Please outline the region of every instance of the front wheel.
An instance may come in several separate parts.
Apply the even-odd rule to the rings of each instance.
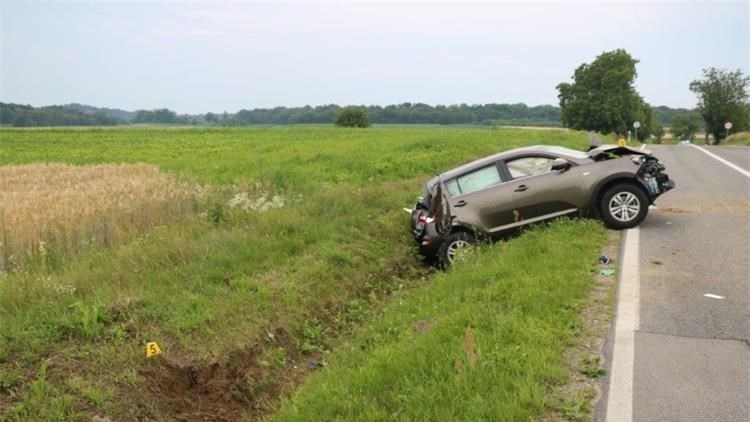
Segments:
[[[466,252],[476,243],[475,237],[470,233],[462,231],[449,234],[441,245],[439,252],[439,258],[441,263],[444,268],[448,268],[463,257]]]
[[[606,191],[602,197],[599,206],[599,210],[603,221],[607,227],[620,230],[638,226],[647,216],[649,203],[648,198],[642,189],[632,184],[626,183],[614,185]]]

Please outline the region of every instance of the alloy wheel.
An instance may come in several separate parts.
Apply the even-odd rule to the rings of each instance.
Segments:
[[[452,264],[462,257],[465,252],[472,246],[468,241],[461,239],[452,242],[448,246],[446,253],[449,263]]]
[[[626,191],[623,191],[613,195],[609,202],[609,211],[611,216],[618,221],[623,222],[628,222],[636,218],[639,213],[641,205],[637,196],[630,192]]]

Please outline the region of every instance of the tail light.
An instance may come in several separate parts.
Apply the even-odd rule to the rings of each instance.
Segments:
[[[420,214],[418,218],[418,221],[421,223],[431,223],[436,219],[429,217],[428,217],[424,214]]]

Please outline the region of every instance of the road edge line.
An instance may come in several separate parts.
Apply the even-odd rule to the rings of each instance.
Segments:
[[[633,422],[633,389],[634,367],[635,332],[639,326],[639,300],[640,296],[639,265],[639,228],[625,230],[623,241],[617,297],[614,341],[611,370],[609,381],[605,422]]]
[[[723,158],[699,146],[693,144],[689,144],[693,147],[696,148],[706,154],[720,162],[733,169],[739,172],[749,178],[750,178],[750,172]]]

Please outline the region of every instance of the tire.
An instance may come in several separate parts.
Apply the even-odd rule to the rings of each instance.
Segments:
[[[648,198],[644,190],[631,183],[621,183],[613,186],[606,190],[601,199],[599,205],[599,209],[600,217],[608,228],[620,230],[638,226],[646,217],[648,212],[649,202]]]
[[[447,268],[453,265],[457,260],[461,259],[462,252],[464,252],[476,243],[476,239],[471,233],[463,231],[458,231],[448,235],[441,245],[438,254],[440,262],[443,268]]]

